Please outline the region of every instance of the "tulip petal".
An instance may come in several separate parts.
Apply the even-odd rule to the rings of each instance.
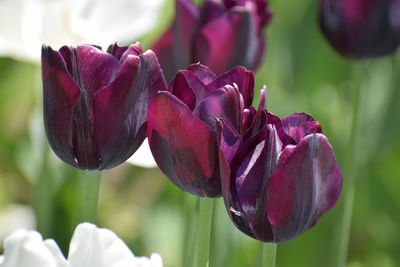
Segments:
[[[107,87],[97,92],[93,100],[92,108],[94,116],[94,131],[95,137],[101,150],[102,160],[100,168],[102,169],[114,167],[129,158],[140,146],[146,136],[147,108],[148,104],[158,90],[166,90],[167,86],[155,54],[150,49],[139,56],[129,55],[124,61],[117,78]]]
[[[243,108],[243,99],[239,92],[237,88],[227,85],[214,91],[207,97],[200,102],[193,111],[193,114],[209,125],[213,132],[215,133],[217,128],[216,123],[216,118],[225,118],[233,125],[240,130],[242,120],[241,119]]]
[[[72,135],[73,121],[74,113],[78,99],[81,93],[79,88],[68,72],[66,65],[60,53],[47,46],[42,46],[42,71],[43,91],[44,113],[44,124],[49,143],[55,153],[63,160],[71,165],[76,166],[75,157],[73,152]]]
[[[175,20],[173,23],[173,40],[174,38],[173,47],[173,53],[175,65],[176,69],[183,69],[192,62],[191,53],[192,42],[192,38],[193,32],[195,28],[198,16],[198,9],[196,5],[190,0],[176,0],[176,9]]]
[[[204,0],[200,8],[199,22],[198,27],[200,28],[215,19],[216,19],[221,16],[227,11],[227,7],[222,3],[220,1],[210,0]]]
[[[313,133],[322,133],[322,128],[319,122],[315,121],[313,117],[305,113],[295,113],[281,120],[283,128],[287,135],[288,135],[292,138],[298,143],[306,136]]]
[[[14,266],[23,267],[60,267],[55,263],[57,263],[49,249],[44,245],[43,240],[39,233],[32,231],[22,230],[18,230],[4,241],[4,248],[5,252],[4,256],[4,260],[1,264],[1,267],[16,267]]]
[[[252,71],[250,71],[243,67],[239,66],[234,68],[230,71],[223,74],[214,80],[209,86],[210,88],[214,90],[228,84],[231,85],[236,84],[239,90],[243,97],[244,101],[244,107],[248,108],[252,104],[254,93],[254,75]]]
[[[107,229],[100,229],[95,227],[97,226],[87,223],[83,223],[78,225],[74,233],[70,244],[68,260],[69,266],[90,267],[94,266],[99,267],[113,267],[134,266],[135,259],[132,253],[122,240],[111,231]]]
[[[210,84],[213,80],[214,81],[217,77],[213,71],[209,68],[206,66],[205,66],[198,63],[197,64],[193,64],[189,65],[186,69],[194,74],[206,85]],[[218,87],[218,88],[222,86],[222,85]]]
[[[172,26],[166,30],[156,42],[151,46],[151,50],[153,50],[157,56],[161,66],[167,82],[170,82],[173,78],[176,72],[177,68],[175,66],[173,52],[173,41],[174,39]]]
[[[80,45],[75,48],[64,46],[59,50],[64,59],[68,67],[68,70],[71,75],[84,94],[83,96],[89,100],[93,94],[102,88],[110,84],[110,83],[116,76],[120,67],[119,61],[112,55],[106,52],[101,51],[98,47],[87,45]]]
[[[291,151],[290,155],[286,155],[282,161],[280,158],[277,170],[268,181],[267,190],[266,212],[273,231],[273,242],[280,242],[289,240],[304,232],[313,226],[323,213],[330,209],[336,202],[341,191],[342,185],[342,174],[334,156],[332,148],[324,135],[318,133],[306,136],[295,148],[290,147]]]
[[[147,131],[149,143],[154,157],[159,167],[174,184],[191,193],[200,196],[216,197],[220,195],[220,182],[218,178],[218,168],[215,158],[217,156],[216,145],[216,140],[207,124],[195,117],[187,107],[173,95],[167,92],[160,92],[153,100],[148,109],[148,127]]]
[[[251,69],[255,67],[253,62],[258,51],[258,41],[255,22],[250,13],[244,9],[233,8],[228,12],[216,19],[205,25],[195,37],[193,50],[194,56],[194,61],[199,61],[200,63],[209,67],[218,75],[235,66],[242,65]]]
[[[177,72],[175,79],[171,83],[169,87],[173,94],[186,104],[192,111],[195,107],[197,103],[210,94],[209,90],[197,76],[191,72],[187,70],[182,70]]]

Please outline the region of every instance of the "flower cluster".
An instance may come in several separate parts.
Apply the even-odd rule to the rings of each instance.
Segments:
[[[135,267],[162,267],[163,265],[160,255],[153,253],[150,258],[144,257],[135,257],[125,243],[111,231],[107,229],[101,229],[92,224],[86,223],[82,223],[76,227],[70,244],[68,258],[66,259],[55,242],[51,239],[43,240],[40,234],[35,231],[19,230],[4,240],[4,255],[0,257],[0,267],[68,267],[120,267],[124,266]]]

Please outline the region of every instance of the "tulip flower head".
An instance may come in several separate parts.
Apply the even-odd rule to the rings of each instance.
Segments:
[[[163,265],[160,255],[153,253],[150,258],[144,257],[135,257],[123,241],[111,231],[107,229],[101,229],[92,224],[86,223],[82,223],[77,226],[74,232],[70,245],[68,258],[65,258],[57,244],[52,239],[43,240],[40,234],[35,231],[19,230],[9,236],[4,242],[4,255],[0,257],[0,267],[95,267],[121,267],[125,266],[134,267],[162,267]]]
[[[257,111],[251,107],[244,111],[242,126],[240,130],[225,119],[219,120],[218,136],[220,151],[220,165],[222,189],[225,205],[230,216],[235,225],[243,232],[256,239],[268,242],[280,242],[292,239],[312,227],[322,215],[335,204],[341,191],[342,183],[342,174],[327,138],[322,134],[320,124],[310,116],[304,113],[296,113],[282,119],[264,109],[265,97],[265,89],[262,89],[260,104]]]
[[[350,58],[368,58],[388,55],[396,50],[400,44],[400,0],[320,0],[319,17],[321,29],[328,40],[335,49],[341,54]]]
[[[242,66],[254,70],[261,62],[265,47],[265,38],[263,29],[272,17],[266,0],[205,0],[199,8],[190,0],[176,0],[176,14],[172,25],[152,47],[159,59],[168,80],[170,80],[178,69],[183,69],[189,64],[198,62],[209,67],[214,72],[219,75],[236,66]]]
[[[219,174],[218,151],[216,135],[217,126],[215,118],[222,117],[234,125],[240,126],[243,108],[250,106],[253,98],[254,78],[253,73],[242,67],[237,67],[218,77],[208,68],[199,64],[194,64],[183,70],[179,71],[169,86],[168,91],[160,91],[151,102],[148,109],[148,125],[147,132],[149,144],[154,157],[159,167],[170,180],[179,187],[195,195],[205,197],[215,197],[220,196],[221,190]]]
[[[139,43],[135,43],[129,46],[121,47],[112,44],[105,53],[100,47],[89,45],[80,45],[76,47],[63,46],[59,51],[54,51],[51,47],[44,45],[42,49],[42,70],[44,109],[44,119],[46,132],[50,145],[56,154],[64,161],[76,167],[83,169],[106,169],[111,168],[125,161],[137,150],[146,137],[147,107],[148,103],[158,90],[166,90],[167,85],[155,54],[150,50],[143,53]]]

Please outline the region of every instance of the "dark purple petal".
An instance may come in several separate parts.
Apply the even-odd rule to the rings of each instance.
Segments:
[[[151,48],[157,56],[167,81],[168,82],[172,80],[176,72],[177,67],[175,66],[173,52],[173,32],[172,28],[168,28],[166,32],[162,34],[160,38],[151,46]]]
[[[271,19],[272,17],[272,13],[269,9],[268,6],[268,2],[265,0],[224,0],[224,4],[228,7],[231,8],[235,6],[245,6],[249,8],[251,2],[254,6],[251,6],[252,11],[258,16],[259,26],[263,26],[268,23]]]
[[[50,145],[59,158],[74,166],[77,166],[73,150],[72,130],[74,114],[77,102],[81,93],[79,88],[67,70],[67,68],[62,56],[58,51],[54,51],[50,46],[43,45],[42,50],[42,70],[43,92],[44,118],[44,123],[47,137]]]
[[[314,133],[322,133],[322,128],[319,122],[315,121],[313,117],[305,113],[295,113],[281,120],[283,128],[287,135],[289,135],[298,144],[304,136]]]
[[[192,42],[192,38],[196,25],[198,17],[198,9],[196,5],[190,0],[176,0],[176,8],[175,19],[173,23],[173,59],[175,63],[175,68],[179,69],[183,69],[191,63],[193,63],[191,56]]]
[[[217,142],[208,125],[194,116],[187,106],[174,96],[168,92],[160,92],[154,99],[149,106],[148,111],[148,126],[147,131],[150,147],[154,157],[159,167],[172,182],[181,188],[189,192],[198,196],[216,197],[221,194],[220,182],[219,178]]]
[[[226,6],[222,3],[218,1],[212,0],[204,0],[200,8],[199,22],[198,27],[200,28],[202,27],[213,20],[223,15],[227,10]]]
[[[118,43],[113,44],[108,47],[107,52],[108,53],[112,55],[120,61],[120,63],[122,63],[128,55],[134,55],[138,56],[143,53],[142,48],[139,42],[136,42],[128,46],[123,46],[121,47],[116,44]]]
[[[239,66],[234,68],[218,77],[213,82],[209,84],[210,90],[214,90],[228,84],[231,85],[235,84],[238,86],[239,90],[243,97],[244,101],[244,105],[247,109],[250,105],[251,106],[254,94],[254,75],[252,71],[250,71],[243,67]]]
[[[147,107],[151,99],[155,96],[157,91],[162,90],[167,90],[167,86],[156,56],[150,49],[139,56],[129,55],[125,59],[116,79],[107,87],[97,92],[93,99],[94,129],[95,136],[101,151],[102,158],[101,169],[105,169],[113,167],[123,162],[133,154],[144,140],[146,135]]]
[[[206,66],[199,64],[192,64],[185,69],[191,72],[195,75],[206,85],[210,84],[213,80],[214,81],[217,77],[213,71]],[[218,88],[221,87],[220,85]]]
[[[93,46],[87,45],[82,45],[75,47],[64,46],[59,50],[65,61],[69,72],[81,90],[84,98],[90,101],[91,97],[100,89],[108,85],[115,79],[120,67],[119,61],[112,55]]]
[[[268,181],[267,188],[267,192],[266,211],[268,215],[268,220],[272,227],[273,237],[273,242],[282,242],[293,238],[311,228],[321,216],[335,204],[341,191],[342,185],[342,174],[334,156],[332,148],[324,135],[316,133],[305,137],[300,142],[294,149],[291,145],[288,147],[291,153],[286,153],[284,157],[279,160],[278,166],[276,171]]]
[[[195,108],[197,102],[201,101],[204,98],[210,94],[209,90],[197,76],[190,71],[186,70],[178,71],[174,79],[171,83],[169,87],[169,91],[170,91],[177,97],[182,101],[192,110]]]
[[[209,125],[213,132],[216,133],[216,118],[224,118],[228,120],[231,124],[240,129],[242,120],[241,119],[243,108],[243,99],[239,92],[237,88],[227,85],[214,91],[207,97],[200,102],[193,111],[193,114]]]

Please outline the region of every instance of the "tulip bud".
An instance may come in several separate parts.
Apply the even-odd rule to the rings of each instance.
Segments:
[[[333,47],[341,54],[347,57],[360,59],[365,58],[384,56],[394,52],[400,44],[400,0],[321,0],[319,10],[319,16],[320,26],[324,34]]]
[[[167,86],[155,54],[150,50],[143,53],[139,42],[126,47],[120,47],[115,44],[110,46],[107,52],[103,52],[100,47],[89,45],[80,45],[76,47],[63,46],[59,51],[55,51],[50,46],[42,45],[42,70],[44,109],[44,122],[47,136],[51,147],[60,158],[71,165],[83,169],[108,169],[122,163],[135,152],[146,137],[147,105],[158,90],[166,90]]]
[[[223,196],[226,208],[234,224],[243,232],[256,239],[267,242],[280,242],[292,239],[312,227],[322,215],[335,204],[341,191],[342,183],[342,174],[327,138],[322,134],[320,125],[309,115],[302,113],[296,113],[286,118],[282,119],[270,113],[263,107],[265,102],[265,91],[262,91],[260,104],[257,111],[251,107],[245,111],[246,115],[242,129],[238,129],[228,121],[224,119],[219,120],[218,134],[220,171]]]
[[[176,13],[172,26],[153,44],[152,49],[156,52],[168,80],[170,80],[178,69],[183,69],[189,64],[198,62],[209,67],[214,72],[219,75],[236,66],[240,65],[252,70],[256,69],[261,62],[265,47],[265,38],[263,29],[272,17],[266,0],[226,0],[222,1],[212,0],[205,0],[199,8],[190,0],[176,0]]]
[[[148,124],[147,132],[149,144],[154,157],[159,167],[170,180],[182,189],[198,196],[209,197],[215,197],[220,196],[221,190],[219,174],[218,151],[216,136],[217,127],[215,119],[221,117],[240,128],[243,109],[250,106],[253,96],[254,78],[251,72],[242,67],[238,67],[218,77],[209,68],[195,63],[184,70],[179,71],[170,85],[168,91],[158,93],[151,102],[148,109]]]

